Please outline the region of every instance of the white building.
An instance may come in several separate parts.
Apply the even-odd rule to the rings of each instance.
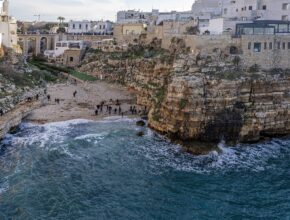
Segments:
[[[119,11],[117,14],[117,22],[118,24],[135,23],[148,23],[150,19],[151,16],[153,16],[153,13],[151,12],[143,12],[135,10],[129,10],[125,11]]]
[[[233,35],[236,31],[236,25],[246,23],[252,23],[256,21],[268,21],[272,20],[281,21],[288,21],[290,17],[290,0],[221,0],[223,1],[216,0],[217,4],[221,5],[222,11],[221,16],[217,17],[212,16],[208,24],[200,27],[201,33],[208,31],[212,34],[232,33]],[[207,2],[211,0],[199,0],[199,2]]]
[[[162,12],[158,13],[157,19],[156,21],[156,25],[159,25],[161,22],[166,21],[184,21],[193,20],[194,18],[193,13],[190,11],[180,12],[174,11],[170,11],[172,12]]]
[[[150,12],[144,12],[133,10],[123,11],[119,11],[117,14],[117,22],[118,24],[139,23],[143,23],[148,25],[155,24],[153,25],[158,25],[164,21],[183,21],[192,20],[194,16],[193,15],[192,11],[176,12],[178,11],[164,12],[159,12],[159,10],[154,9]]]
[[[218,17],[221,15],[222,11],[222,0],[196,0],[192,6],[192,12],[196,18],[205,14],[210,14],[212,18],[213,17]],[[236,0],[238,1],[240,0]]]
[[[87,20],[79,21],[75,21],[71,20],[70,22],[69,20],[68,27],[68,33],[71,34],[83,34],[90,33],[90,32],[92,29],[92,22]]]
[[[236,1],[224,0],[223,9],[223,18],[235,18],[241,20],[289,20],[290,14],[290,0],[274,0],[276,1],[270,0],[244,0]]]
[[[76,49],[83,50],[85,47],[84,41],[56,41],[55,44],[54,50],[46,50],[44,53],[45,56],[51,59],[54,58],[56,58],[64,54],[65,51],[69,49]]]
[[[71,34],[92,34],[107,35],[111,35],[113,32],[113,23],[109,21],[90,21],[86,20],[80,21],[76,21],[70,20],[68,26],[68,33]]]
[[[91,32],[95,33],[93,34],[104,35],[112,35],[113,33],[113,23],[109,21],[95,21],[97,22],[93,22],[93,24]]]
[[[2,33],[1,39],[2,37],[2,45],[6,47],[15,49],[15,50],[19,49],[17,47],[17,22],[15,18],[9,16],[9,4],[8,0],[4,0],[1,8],[0,19],[0,33]]]

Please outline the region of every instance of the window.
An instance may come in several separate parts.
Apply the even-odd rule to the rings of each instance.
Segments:
[[[254,52],[261,52],[261,43],[254,43]]]
[[[254,8],[251,6],[249,6],[249,10],[252,10]]]
[[[70,57],[70,62],[73,62],[74,60],[74,58],[72,57]]]
[[[86,29],[88,29],[88,24],[86,24]]]
[[[75,29],[75,24],[73,24],[73,29]]]
[[[281,43],[279,42],[277,42],[277,49],[281,49]]]
[[[264,28],[254,28],[254,34],[261,35],[265,34],[264,33]]]
[[[279,33],[283,33],[288,32],[288,25],[286,24],[279,24],[279,28],[278,31]]]
[[[248,45],[248,49],[251,50],[251,42],[249,42]]]
[[[282,44],[282,49],[285,50],[286,48],[286,43],[284,41]]]
[[[290,42],[288,42],[288,49],[290,49]]]
[[[267,6],[265,5],[263,5],[262,8],[262,10],[267,10]]]
[[[282,6],[282,10],[288,10],[288,5],[290,4],[286,3],[283,3]]]
[[[227,14],[227,8],[224,9],[224,14]]]
[[[267,50],[267,42],[265,42],[264,45],[264,50]]]
[[[272,50],[273,47],[273,43],[271,41],[269,44],[269,50]]]
[[[288,20],[288,15],[282,15],[282,20],[284,21],[288,21],[289,19]]]
[[[79,29],[83,28],[82,27],[81,23],[80,25],[79,23]]]

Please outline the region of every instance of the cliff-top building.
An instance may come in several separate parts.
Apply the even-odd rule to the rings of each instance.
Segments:
[[[128,24],[141,23],[149,25],[158,25],[162,23],[164,21],[179,21],[192,20],[194,16],[192,12],[190,11],[179,12],[177,11],[165,12],[161,12],[158,10],[154,9],[150,12],[145,12],[133,10],[121,11],[120,10],[117,14],[117,24]]]
[[[221,16],[212,16],[208,24],[200,27],[202,34],[206,31],[210,33],[215,35],[222,34],[226,32],[234,34],[238,31],[242,34],[241,29],[241,24],[249,25],[253,27],[260,27],[267,24],[276,25],[274,21],[284,21],[287,23],[290,17],[290,0],[238,0],[226,0],[218,1],[220,0],[215,0],[216,4],[218,4],[221,9]],[[200,2],[208,2],[211,0],[200,0]],[[238,30],[236,28],[239,23],[240,25],[240,29]],[[278,30],[278,26],[275,28]]]
[[[68,26],[68,33],[71,34],[87,34],[106,35],[111,35],[113,32],[113,23],[109,21],[87,21],[89,20],[78,21],[70,20]]]
[[[8,48],[12,48],[16,49],[17,47],[17,22],[15,18],[9,16],[9,4],[8,0],[4,0],[1,8],[0,17],[1,17],[0,22],[0,30],[2,41],[2,45]]]

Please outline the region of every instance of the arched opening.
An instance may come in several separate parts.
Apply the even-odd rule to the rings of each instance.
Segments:
[[[49,49],[48,48],[48,41],[46,37],[42,37],[40,41],[40,52],[43,54],[45,50]]]
[[[28,48],[27,49],[28,55],[36,55],[36,38],[29,38],[27,41]]]
[[[231,46],[230,49],[230,54],[234,55],[239,54],[239,51],[237,47],[235,46]]]
[[[21,50],[24,51],[24,39],[23,38],[19,38],[18,41],[18,45],[19,45]]]

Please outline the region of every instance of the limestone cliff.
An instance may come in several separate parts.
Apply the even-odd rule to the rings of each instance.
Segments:
[[[290,71],[274,70],[267,72],[252,70],[246,71],[238,69],[228,63],[220,62],[216,63],[213,61],[205,65],[198,65],[195,56],[183,56],[175,62],[170,80],[166,89],[164,98],[160,107],[154,106],[151,110],[149,119],[149,123],[152,128],[169,134],[174,137],[184,140],[196,140],[217,142],[223,139],[224,141],[246,142],[259,141],[262,137],[267,136],[271,137],[290,133],[290,126],[289,122],[290,116]]]
[[[231,56],[217,49],[210,54],[202,54],[198,51],[190,54],[184,52],[164,52],[156,56],[126,57],[117,57],[110,54],[93,55],[87,59],[80,69],[103,79],[120,83],[138,91],[138,103],[150,107],[149,120],[149,126],[156,130],[175,138],[187,141],[193,140],[211,142],[217,142],[221,140],[237,142],[247,142],[258,141],[263,137],[290,134],[290,72],[276,69],[267,72],[256,66],[246,69],[242,68],[239,56]]]

